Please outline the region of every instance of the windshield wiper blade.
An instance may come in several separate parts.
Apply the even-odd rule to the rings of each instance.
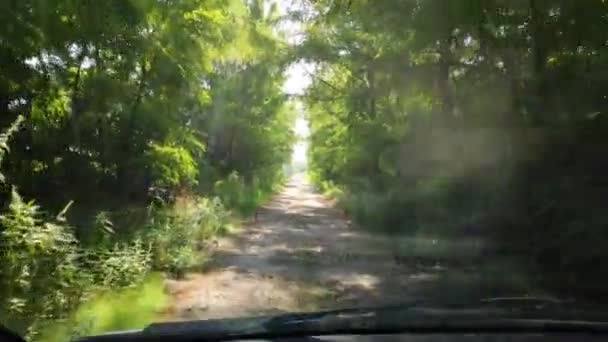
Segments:
[[[565,316],[560,317],[553,315],[531,313],[524,315],[516,312],[512,313],[480,309],[455,309],[414,307],[410,308],[340,310],[315,313],[291,314],[263,317],[194,321],[162,323],[155,323],[142,330],[88,337],[77,340],[83,342],[122,341],[193,341],[200,340],[211,341],[245,339],[268,339],[325,335],[410,333],[414,334],[443,333],[567,333],[608,334],[608,319],[601,319],[597,316],[590,316],[590,319]]]

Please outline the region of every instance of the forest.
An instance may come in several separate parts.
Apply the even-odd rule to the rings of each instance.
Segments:
[[[229,231],[236,217],[252,215],[284,182],[295,141],[296,101],[302,101],[309,127],[307,173],[314,186],[336,201],[361,229],[395,235],[424,233],[457,239],[475,236],[488,241],[484,256],[504,255],[519,262],[544,287],[569,297],[608,298],[608,275],[601,265],[608,255],[607,176],[608,161],[603,154],[608,143],[608,1],[510,0],[309,0],[282,14],[274,2],[259,0],[53,0],[13,0],[0,3],[0,200],[0,322],[34,339],[49,322],[63,319],[98,292],[134,288],[154,271],[179,278],[188,269],[199,267],[212,238]],[[305,62],[313,68],[311,85],[301,96],[284,93],[285,70],[295,62]],[[286,21],[301,23],[304,36],[294,45],[280,28]]]
[[[177,274],[200,263],[198,252],[210,237],[227,229],[231,222],[229,210],[247,215],[282,182],[282,167],[290,157],[294,115],[289,100],[282,92],[283,70],[291,58],[285,40],[274,26],[279,19],[276,8],[261,1],[188,0],[184,1],[113,0],[109,1],[3,1],[0,7],[0,115],[2,158],[2,199],[4,208],[0,220],[0,321],[12,328],[33,337],[46,321],[62,318],[93,293],[137,285],[152,269]]]
[[[519,0],[411,1],[380,0],[376,1],[315,1],[316,15],[307,30],[306,41],[299,48],[302,58],[317,62],[313,84],[306,93],[307,113],[311,126],[309,172],[317,185],[337,197],[348,213],[365,228],[392,233],[428,232],[458,238],[478,235],[491,242],[485,255],[506,255],[524,265],[531,274],[539,275],[538,283],[568,296],[586,296],[594,301],[607,297],[607,275],[601,266],[608,254],[604,245],[608,238],[608,216],[605,200],[608,193],[607,160],[602,152],[608,145],[608,98],[605,89],[608,79],[608,1]]]

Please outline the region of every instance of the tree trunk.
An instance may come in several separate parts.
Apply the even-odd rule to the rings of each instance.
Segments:
[[[535,121],[542,119],[542,113],[545,108],[546,96],[546,88],[544,76],[548,52],[544,36],[546,31],[544,27],[546,18],[543,12],[543,2],[540,0],[530,0],[529,5],[530,29],[532,52],[532,60],[533,80],[532,78],[534,103],[532,114],[532,119]]]
[[[78,123],[78,119],[79,113],[82,109],[82,106],[78,88],[80,84],[82,70],[82,66],[85,56],[85,46],[82,46],[82,51],[79,56],[77,60],[78,63],[77,70],[74,80],[71,87],[71,104],[70,125],[72,132],[73,144],[79,147],[80,143],[80,128]]]
[[[437,119],[441,121],[446,121],[449,126],[454,125],[454,102],[449,82],[450,78],[450,69],[454,58],[451,50],[451,46],[454,40],[453,33],[453,27],[451,23],[451,16],[449,10],[449,6],[443,6],[443,18],[445,25],[445,30],[443,34],[443,38],[439,42],[439,55],[440,53],[438,69],[437,82],[438,95],[440,99],[439,114]]]
[[[376,116],[376,99],[375,76],[375,71],[373,65],[369,65],[367,70],[367,74],[368,88],[370,118],[374,119]]]
[[[141,64],[142,71],[133,103],[129,111],[126,124],[123,126],[120,140],[123,147],[122,160],[120,161],[117,173],[117,180],[119,185],[124,185],[129,183],[129,171],[132,166],[130,160],[135,152],[135,149],[132,143],[136,120],[136,113],[144,97],[144,93],[147,79],[154,60],[154,58],[150,64],[150,68],[146,66],[145,55],[142,59]]]

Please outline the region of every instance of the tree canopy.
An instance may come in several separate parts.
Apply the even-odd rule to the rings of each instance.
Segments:
[[[0,102],[3,125],[8,125],[20,114],[26,118],[24,128],[14,140],[12,152],[4,166],[10,181],[27,194],[42,198],[55,197],[59,200],[107,197],[118,198],[125,197],[142,198],[151,187],[190,188],[211,184],[222,176],[209,170],[225,174],[235,171],[250,178],[256,175],[268,180],[273,179],[289,156],[293,116],[281,91],[287,48],[284,38],[272,28],[278,16],[275,6],[265,6],[264,1],[150,1],[130,0],[99,3],[87,1],[10,1],[2,4],[3,27],[0,33],[3,72],[0,79]]]

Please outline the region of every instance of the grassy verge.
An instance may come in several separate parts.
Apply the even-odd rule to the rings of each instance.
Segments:
[[[185,271],[203,270],[210,257],[206,249],[206,241],[237,230],[240,225],[240,218],[249,212],[239,207],[232,213],[226,209],[220,199],[210,199],[193,196],[178,197],[172,205],[155,208],[132,208],[101,215],[100,229],[112,231],[96,237],[89,237],[88,248],[111,245],[114,240],[127,242],[137,240],[148,246],[150,268],[142,269],[141,278],[146,280],[133,281],[117,286],[111,276],[102,286],[94,280],[95,289],[83,289],[83,303],[72,310],[68,317],[46,319],[34,318],[35,329],[28,334],[32,341],[58,341],[80,336],[141,328],[155,321],[163,320],[161,313],[170,299],[163,291],[163,281],[165,277],[181,277]],[[118,257],[110,255],[110,263],[129,265],[129,254],[127,249]],[[270,192],[256,197],[255,206],[270,198]],[[112,269],[118,275],[125,273],[119,269]],[[144,275],[151,269],[156,271],[148,276]],[[245,196],[246,192],[241,192],[238,196]]]
[[[68,321],[67,325],[80,329],[86,320],[95,321],[91,332],[135,327],[153,318],[151,311],[163,303],[162,288],[158,280],[144,280],[154,271],[178,277],[186,270],[203,267],[208,258],[206,241],[227,231],[230,224],[230,214],[218,199],[196,197],[180,198],[170,206],[143,208],[123,212],[101,213],[86,230],[89,235],[86,243],[75,237],[73,229],[64,217],[67,207],[56,217],[45,212],[32,202],[25,202],[15,190],[9,210],[0,216],[0,244],[3,248],[0,261],[0,318],[7,326],[32,340],[39,340],[43,327],[45,340],[60,340],[65,333],[62,322]],[[130,316],[141,317],[134,321],[126,318]],[[128,325],[117,327],[122,322]],[[83,312],[94,312],[88,316]],[[53,337],[53,331],[60,335]]]
[[[76,337],[95,334],[100,334],[109,332],[142,328],[159,319],[159,314],[168,303],[169,299],[163,290],[163,278],[161,274],[155,273],[150,275],[142,284],[137,287],[116,292],[107,292],[96,295],[89,301],[81,306],[68,318],[46,326],[35,340],[41,342],[67,341]]]

